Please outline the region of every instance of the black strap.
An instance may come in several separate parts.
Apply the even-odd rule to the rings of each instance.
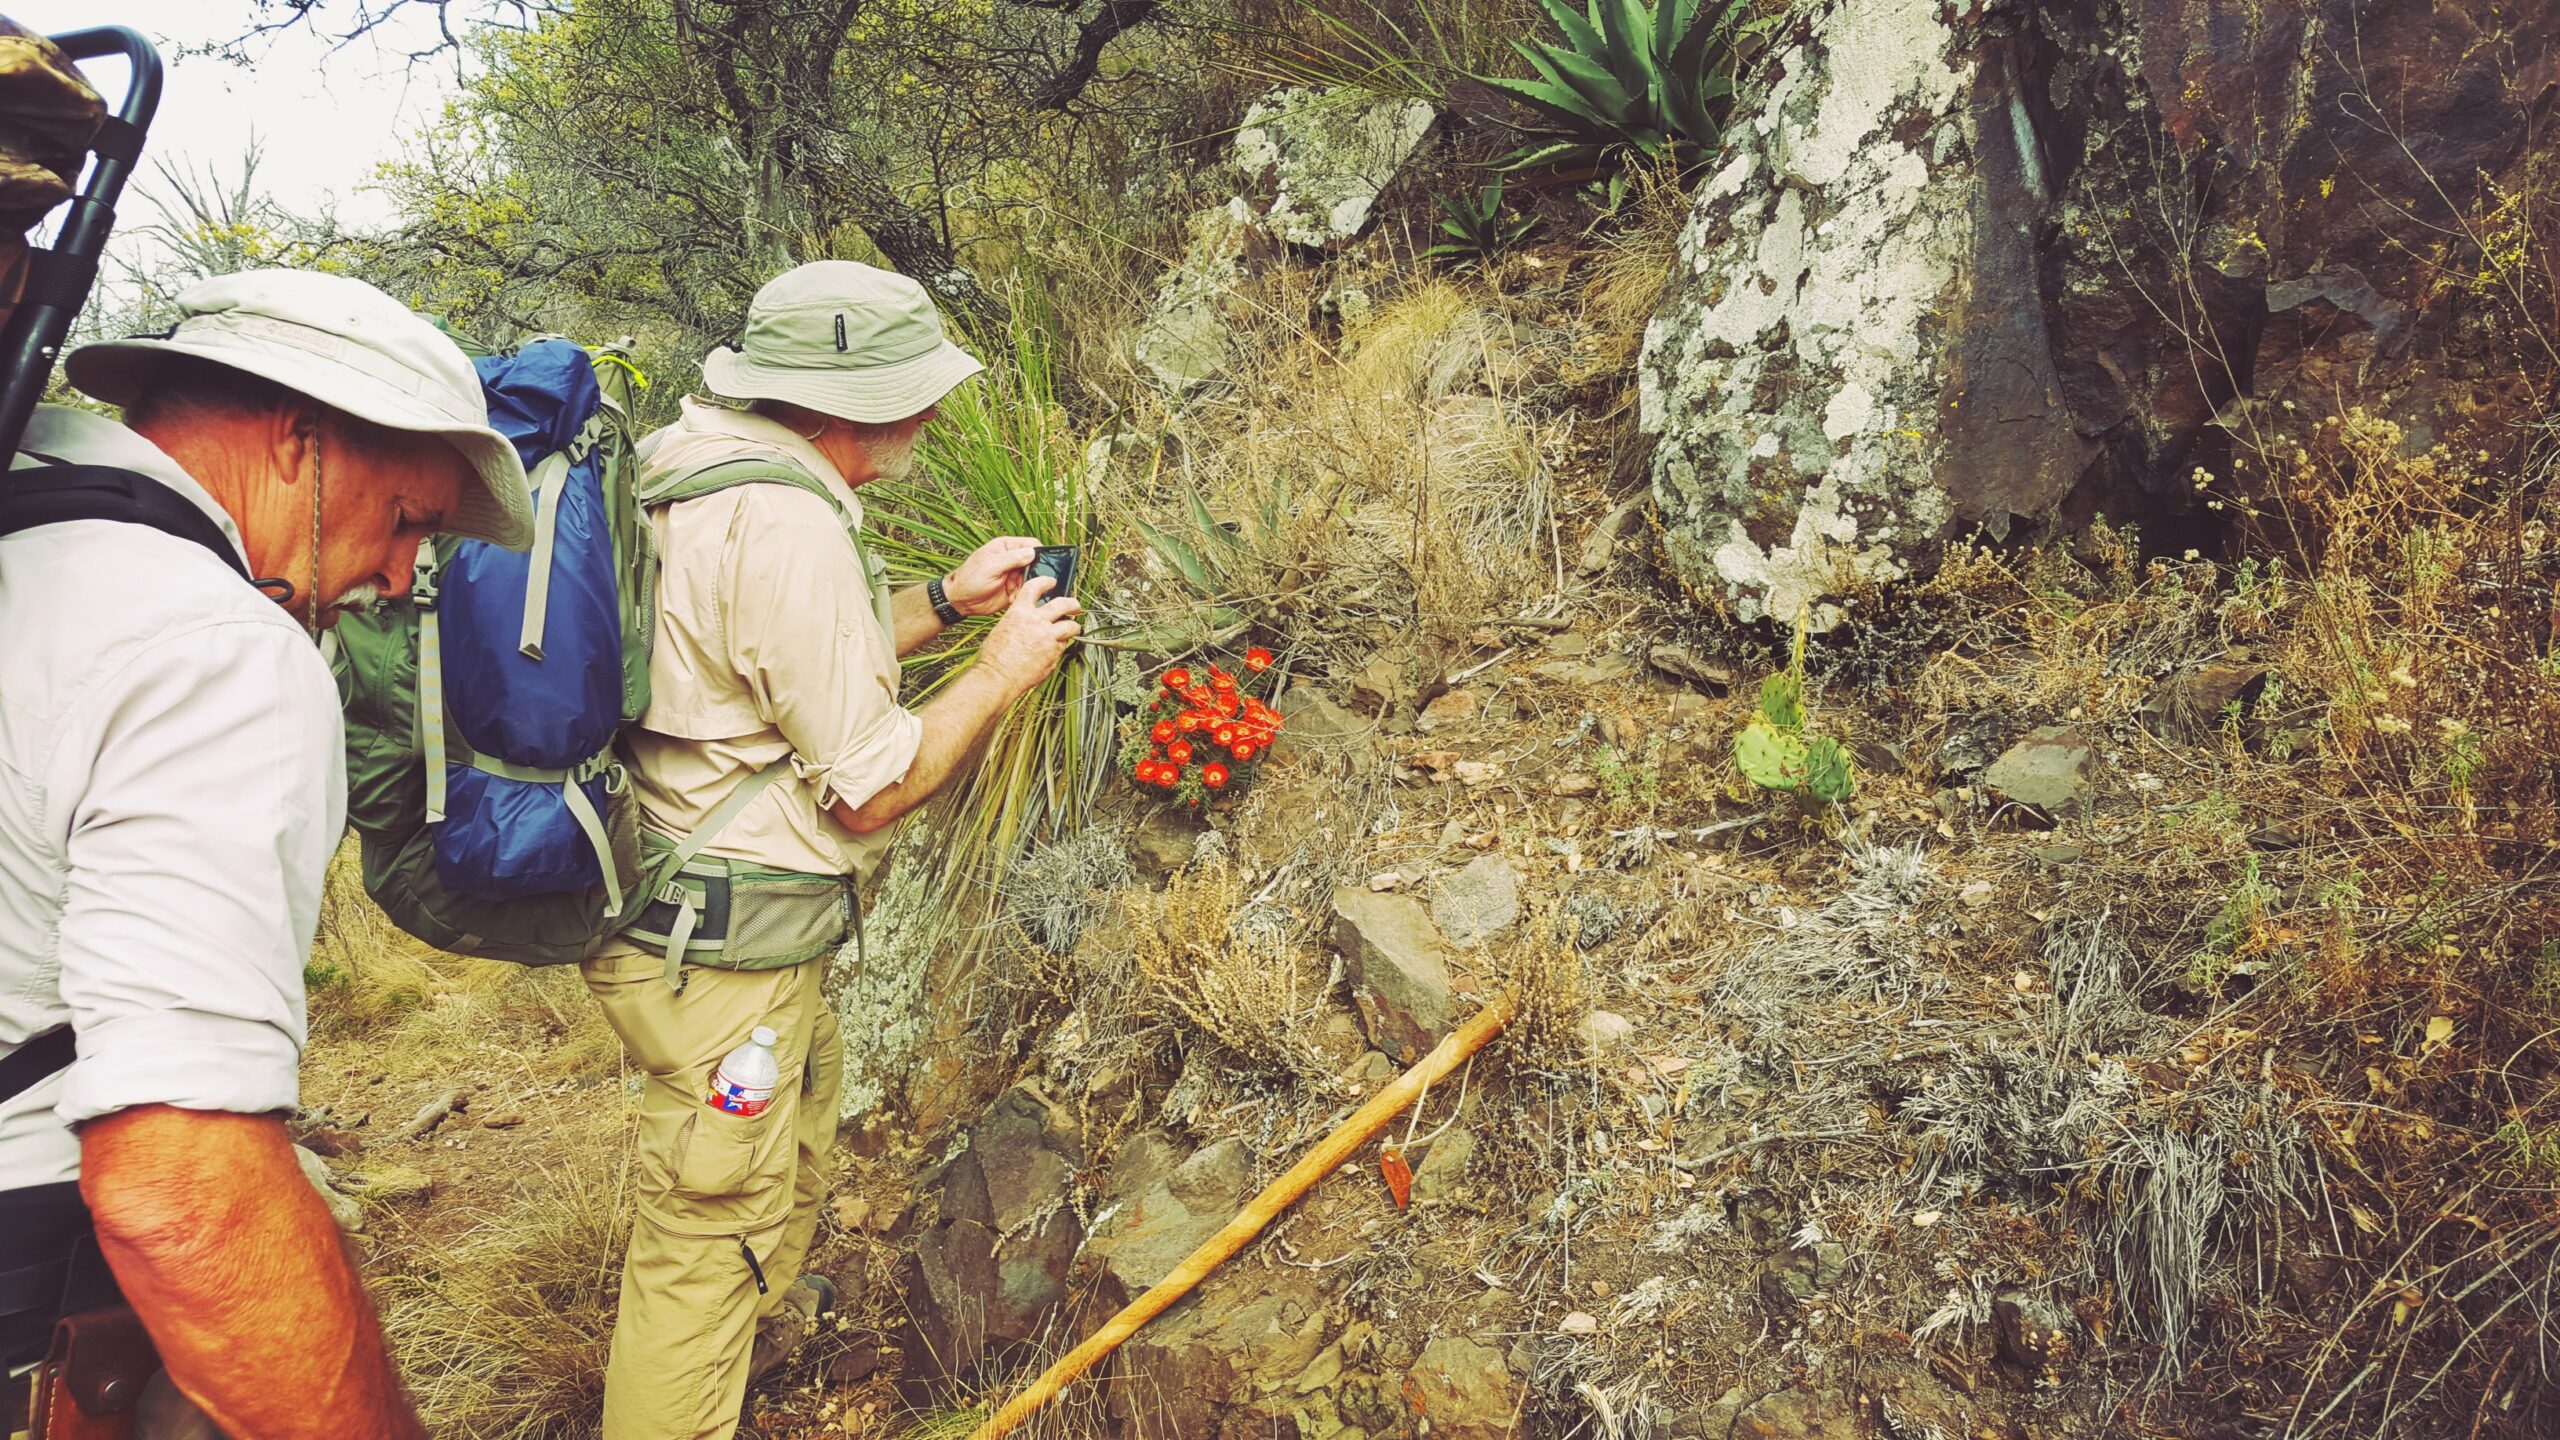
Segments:
[[[173,489],[137,472],[106,466],[49,464],[12,469],[0,483],[0,537],[49,524],[91,519],[110,520],[142,525],[202,545],[245,581],[252,579],[238,552],[217,523],[205,511]]]
[[[6,1056],[0,1056],[0,1104],[9,1101],[69,1066],[76,1057],[76,1034],[69,1026],[58,1026],[32,1037]]]

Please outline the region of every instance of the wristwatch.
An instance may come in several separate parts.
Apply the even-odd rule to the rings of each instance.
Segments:
[[[966,617],[949,601],[942,576],[929,580],[926,588],[928,599],[935,614],[946,627],[959,624]]]

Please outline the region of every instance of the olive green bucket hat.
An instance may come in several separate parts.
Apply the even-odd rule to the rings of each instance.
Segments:
[[[829,416],[866,424],[890,423],[920,414],[984,366],[948,339],[939,313],[922,285],[910,278],[859,262],[822,260],[798,267],[768,282],[753,299],[741,343],[717,348],[703,360],[704,384],[714,395],[734,400],[768,399],[787,402]]]

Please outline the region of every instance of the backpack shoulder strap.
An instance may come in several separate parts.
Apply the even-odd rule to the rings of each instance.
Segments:
[[[196,543],[211,552],[245,582],[252,578],[237,550],[210,516],[177,492],[139,472],[105,466],[47,463],[11,470],[0,482],[0,535],[76,520],[97,519],[137,524]]]
[[[855,529],[852,517],[839,498],[823,482],[799,466],[777,459],[750,457],[718,462],[690,472],[674,472],[653,480],[644,478],[635,488],[635,495],[643,506],[670,504],[699,498],[745,484],[772,483],[789,485],[809,492],[826,501],[849,532]]]
[[[635,496],[645,508],[695,499],[745,484],[762,483],[785,484],[813,493],[829,505],[854,547],[872,593],[875,615],[883,631],[894,638],[896,632],[886,568],[875,562],[854,515],[827,485],[797,465],[776,459],[750,457],[720,462],[689,472],[677,472],[635,485]]]

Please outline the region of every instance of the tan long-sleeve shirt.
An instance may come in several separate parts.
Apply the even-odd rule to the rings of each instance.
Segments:
[[[863,837],[843,827],[828,810],[837,801],[854,808],[907,775],[922,735],[917,718],[898,704],[899,664],[873,604],[874,584],[835,510],[816,496],[789,485],[756,482],[653,509],[650,516],[661,557],[650,708],[629,738],[636,794],[652,827],[676,835],[691,833],[736,786],[774,760],[789,757],[793,770],[759,796],[705,846],[705,853],[777,869],[867,878],[888,847],[894,827]],[[784,460],[822,481],[859,522],[861,503],[820,452],[786,427],[758,415],[686,399],[679,421],[642,441],[638,454],[644,480],[742,458]]]

